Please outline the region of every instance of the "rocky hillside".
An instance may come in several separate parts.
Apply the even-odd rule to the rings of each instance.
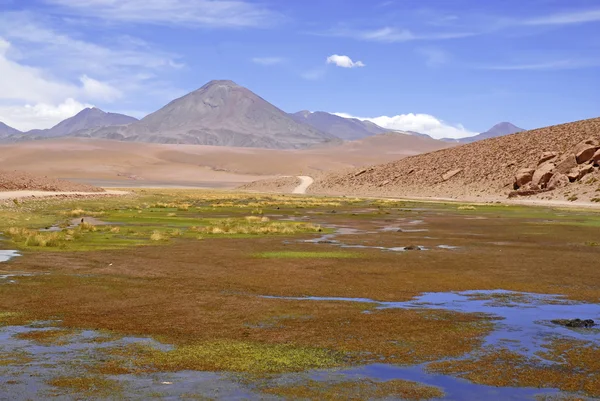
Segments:
[[[24,190],[68,192],[104,192],[104,189],[90,185],[74,183],[69,181],[52,178],[16,171],[0,171],[0,191],[20,191]]]
[[[596,141],[600,141],[600,117],[518,133],[406,158],[393,162],[362,169],[331,174],[319,180],[310,188],[308,192],[321,193],[404,196],[445,197],[468,199],[506,197],[521,186],[515,183],[517,174],[530,173],[533,184],[526,178],[520,185],[530,184],[529,194],[541,194],[552,197],[552,192],[546,192],[551,178],[556,175],[555,182],[560,180],[561,194],[567,194],[573,198],[583,194],[591,199],[595,197],[595,179],[598,173],[593,161],[598,147]],[[580,180],[586,174],[590,174],[585,181],[591,186],[574,184],[570,182]],[[573,162],[582,151],[586,154]],[[542,171],[536,171],[543,166]]]

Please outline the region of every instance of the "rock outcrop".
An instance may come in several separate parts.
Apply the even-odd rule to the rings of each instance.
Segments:
[[[518,170],[515,176],[513,186],[515,191],[508,196],[526,196],[567,186],[571,183],[579,181],[587,175],[594,172],[598,166],[600,158],[600,141],[591,138],[578,143],[575,147],[561,155],[557,152],[543,152],[540,157],[535,168],[522,168]]]

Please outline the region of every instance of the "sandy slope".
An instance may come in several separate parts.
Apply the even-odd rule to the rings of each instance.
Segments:
[[[197,184],[218,183],[226,187],[234,187],[257,180],[282,175],[308,175],[317,176],[325,172],[357,167],[400,158],[450,145],[437,141],[405,135],[383,135],[359,141],[346,143],[340,146],[300,150],[276,150],[252,148],[237,148],[213,146],[148,144],[89,139],[58,139],[17,143],[0,146],[0,169],[18,170],[47,175],[51,177],[73,178],[101,185],[105,182],[110,182],[112,186],[126,186],[131,183],[137,186],[145,182],[151,182],[153,186],[164,184],[184,186],[199,186]]]
[[[314,193],[384,196],[421,197],[442,197],[468,200],[505,199],[512,190],[515,173],[521,168],[536,167],[541,154],[545,152],[556,152],[562,154],[571,150],[577,143],[590,138],[600,139],[600,118],[596,118],[519,133],[419,155],[384,164],[378,164],[366,169],[355,169],[332,173],[317,181],[308,191]],[[557,200],[564,201],[570,199],[582,202],[587,202],[600,196],[600,174],[596,172],[587,176],[581,182],[570,185],[563,189],[545,193],[535,196],[540,200]]]

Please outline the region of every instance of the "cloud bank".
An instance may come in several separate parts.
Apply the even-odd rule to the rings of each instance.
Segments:
[[[449,124],[431,115],[418,113],[411,113],[392,116],[366,117],[358,117],[350,115],[346,113],[332,113],[341,117],[350,118],[355,118],[360,120],[372,122],[384,128],[401,131],[411,131],[429,135],[434,138],[438,139],[445,138],[459,138],[471,136],[478,134],[467,129],[460,124],[454,125]]]

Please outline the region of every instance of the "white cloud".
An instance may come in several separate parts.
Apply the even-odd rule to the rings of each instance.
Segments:
[[[45,0],[46,3],[61,6],[63,11],[88,17],[131,23],[143,23],[163,25],[180,25],[192,27],[217,27],[222,28],[265,27],[283,19],[281,15],[257,4],[248,1],[236,0],[217,1],[213,0]]]
[[[326,59],[327,64],[333,64],[339,67],[346,68],[350,68],[365,67],[365,65],[362,61],[358,61],[354,62],[351,58],[345,55],[339,55],[335,54],[330,56]]]
[[[526,71],[555,70],[567,70],[596,67],[600,65],[600,59],[593,60],[589,59],[581,59],[577,60],[566,59],[560,60],[537,62],[517,64],[505,64],[482,66],[476,68],[501,71]]]
[[[359,40],[389,43],[393,43],[413,41],[425,41],[446,40],[463,38],[473,36],[479,34],[470,31],[458,32],[442,32],[418,33],[414,33],[407,29],[402,29],[394,27],[384,27],[372,30],[358,29],[350,29],[344,28],[331,30],[322,35],[328,36],[353,38]]]
[[[22,59],[39,61],[47,68],[52,68],[64,70],[69,73],[73,71],[99,75],[110,76],[123,72],[174,69],[180,68],[181,64],[175,60],[177,56],[154,49],[148,44],[136,38],[128,36],[122,36],[112,41],[109,46],[82,40],[70,36],[51,27],[53,21],[41,16],[26,12],[8,12],[0,14],[0,35],[15,43],[27,49],[20,54]]]
[[[83,85],[83,90],[85,95],[90,98],[93,99],[101,100],[110,102],[121,97],[122,95],[121,91],[107,84],[94,79],[87,76],[88,75],[84,75],[79,79]]]
[[[169,100],[182,93],[164,80],[164,75],[183,67],[171,54],[165,53],[145,42],[134,37],[122,36],[112,42],[110,37],[103,37],[109,44],[85,41],[55,29],[57,21],[42,15],[26,12],[0,13],[0,93],[0,120],[19,129],[42,128],[51,127],[63,118],[71,117],[87,105],[100,102],[105,109],[111,103],[111,109],[132,107],[134,97],[139,97]],[[115,106],[117,100],[121,105]]]
[[[284,59],[280,57],[256,57],[251,59],[253,63],[262,65],[267,66],[285,63],[285,59]]]
[[[69,97],[62,103],[55,105],[46,103],[28,104],[16,106],[0,106],[0,121],[14,128],[24,131],[33,129],[50,128],[65,119],[71,117],[87,107],[93,107],[89,104],[83,104]]]
[[[332,113],[345,118],[356,118],[360,120],[370,121],[384,128],[401,131],[412,131],[429,135],[434,138],[458,138],[476,135],[477,133],[469,131],[461,125],[451,125],[431,115],[425,114],[415,114],[411,113],[393,116],[365,117],[357,117],[344,113]]]
[[[529,19],[521,22],[524,25],[563,25],[587,23],[600,21],[600,9],[590,9],[592,10],[587,10],[572,12],[567,12],[544,16]]]
[[[442,65],[447,64],[450,58],[447,52],[440,49],[434,48],[420,48],[422,49],[417,49],[417,53],[425,57],[427,66],[432,67],[438,67]]]

